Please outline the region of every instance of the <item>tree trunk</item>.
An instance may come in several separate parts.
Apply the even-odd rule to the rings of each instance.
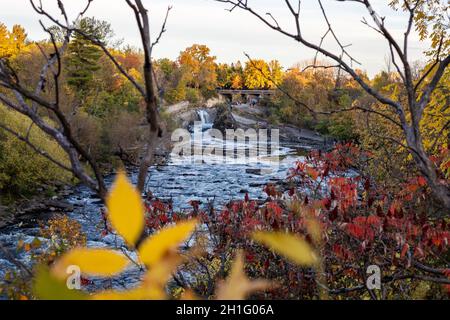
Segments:
[[[430,159],[424,149],[420,133],[416,130],[415,135],[412,128],[408,130],[405,130],[405,133],[408,146],[412,149],[410,152],[416,165],[423,176],[425,177],[434,197],[435,197],[437,201],[441,203],[445,208],[450,210],[450,188],[445,184],[440,182],[437,173],[437,169],[434,163]]]
[[[145,154],[141,162],[139,170],[137,187],[140,192],[144,192],[149,169],[153,162],[154,157],[154,153],[157,143],[159,133],[158,129],[154,130],[151,128],[149,133],[147,146]]]

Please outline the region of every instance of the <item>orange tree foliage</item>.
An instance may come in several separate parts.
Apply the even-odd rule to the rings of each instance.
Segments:
[[[18,25],[14,25],[11,31],[8,31],[7,27],[2,23],[0,21],[0,58],[5,58],[9,59],[14,60],[18,55],[26,46],[26,41],[27,35],[25,31],[22,27]]]
[[[181,67],[184,71],[185,80],[189,86],[198,89],[200,89],[205,92],[211,91],[215,89],[217,80],[216,67],[215,61],[216,57],[210,55],[210,50],[207,46],[195,44],[181,52],[178,61]]]

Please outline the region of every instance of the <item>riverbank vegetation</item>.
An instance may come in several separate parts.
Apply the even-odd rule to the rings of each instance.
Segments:
[[[38,15],[48,18],[54,27],[43,27],[50,39],[38,41],[29,38],[23,27],[0,25],[0,204],[8,204],[62,184],[85,183],[105,205],[99,237],[116,236],[124,240],[120,251],[86,248],[86,238],[77,222],[61,215],[41,226],[41,238],[51,239],[50,245],[39,242],[17,244],[17,251],[31,253],[31,265],[25,265],[8,252],[14,268],[2,281],[0,295],[15,299],[93,298],[102,299],[228,299],[232,298],[291,299],[447,299],[450,291],[450,213],[450,85],[448,19],[439,14],[442,5],[438,2],[417,1],[391,2],[393,8],[407,13],[410,17],[404,48],[393,39],[383,23],[373,15],[376,30],[388,41],[392,56],[385,69],[372,76],[353,66],[356,62],[337,38],[331,26],[325,35],[334,37],[341,52],[336,54],[305,40],[300,32],[293,34],[281,29],[276,21],[261,19],[271,28],[316,51],[326,58],[302,61],[286,70],[277,60],[266,61],[249,56],[245,62],[221,63],[206,45],[195,44],[181,51],[176,60],[152,58],[152,50],[165,32],[169,8],[158,38],[151,42],[147,13],[140,0],[128,2],[137,18],[143,49],[132,48],[117,41],[109,23],[85,16],[90,3],[72,27],[62,8],[62,20],[51,17],[41,5],[33,7]],[[264,187],[267,200],[260,204],[246,196],[219,207],[191,201],[191,210],[179,213],[167,203],[154,197],[145,187],[156,150],[169,134],[176,115],[165,113],[169,106],[186,101],[193,110],[218,95],[217,89],[268,89],[272,94],[258,101],[259,116],[272,127],[289,125],[314,131],[337,141],[331,150],[313,150],[293,167],[284,181]],[[142,279],[132,291],[97,291],[94,285],[98,277],[117,277],[127,266],[142,270]],[[408,32],[417,31],[422,41],[432,42],[420,62],[409,62],[407,52]],[[65,269],[76,264],[83,270],[82,292],[69,290],[64,286]],[[138,168],[137,187],[132,185],[122,171],[109,191],[104,177],[114,169]],[[369,287],[367,268],[374,265],[382,269],[381,290]],[[226,3],[255,14],[243,1],[217,1]],[[238,94],[226,102],[230,105],[248,102]],[[298,22],[298,12],[288,7]]]

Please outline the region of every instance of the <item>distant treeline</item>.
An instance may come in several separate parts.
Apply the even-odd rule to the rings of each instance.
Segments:
[[[153,61],[153,69],[162,108],[166,105],[188,100],[194,106],[216,95],[216,88],[249,89],[278,89],[275,95],[260,102],[267,110],[267,118],[274,123],[288,123],[312,129],[340,140],[356,141],[381,154],[401,154],[402,158],[408,156],[395,145],[386,146],[385,141],[376,137],[386,132],[401,140],[398,128],[385,118],[372,113],[358,112],[377,107],[385,110],[386,115],[393,113],[370,96],[352,79],[324,63],[322,67],[309,68],[308,63],[298,64],[285,71],[277,60],[267,61],[256,59],[228,64],[218,63],[207,46],[195,44],[181,52],[175,61],[166,58]],[[74,33],[67,49],[62,57],[64,67],[60,82],[60,104],[69,118],[75,135],[92,157],[105,166],[110,166],[117,159],[130,161],[139,156],[136,152],[143,143],[142,125],[145,114],[142,98],[131,83],[123,76],[99,48],[79,34]],[[0,129],[0,190],[14,193],[31,191],[44,182],[67,178],[61,168],[49,163],[42,157],[30,151],[26,144],[10,132]],[[0,24],[0,56],[17,70],[21,81],[33,88],[39,80],[40,70],[45,61],[45,55],[52,51],[52,43],[47,40],[36,42],[27,38],[26,29],[16,25],[10,31],[4,24]],[[92,35],[108,46],[110,52],[125,70],[143,85],[143,53],[139,50],[118,45],[113,41],[114,34],[109,23],[91,18],[85,18],[79,21],[79,28]],[[431,103],[433,111],[425,114],[423,121],[426,148],[438,148],[448,136],[448,131],[445,127],[448,115],[443,107],[447,103],[449,78],[447,70],[442,84],[433,95]],[[14,124],[14,133],[33,138],[40,148],[62,162],[67,162],[62,151],[42,132],[23,116],[0,104],[0,123]],[[403,94],[399,75],[387,68],[371,79],[360,69],[358,74],[380,92],[393,97]],[[430,66],[417,63],[414,77],[419,78]],[[54,90],[49,81],[45,85],[44,95],[51,97]],[[62,31],[52,28],[54,39],[62,41]],[[0,88],[0,93],[9,94],[5,89]],[[50,116],[47,121],[58,121]]]

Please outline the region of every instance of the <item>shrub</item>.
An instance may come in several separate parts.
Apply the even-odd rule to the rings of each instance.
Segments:
[[[102,147],[104,155],[113,156],[115,155],[124,156],[130,161],[138,159],[139,154],[139,145],[141,140],[141,136],[145,134],[140,126],[142,122],[143,116],[138,113],[132,113],[125,111],[121,111],[109,118],[104,120],[103,125],[103,140]]]
[[[5,131],[0,131],[0,191],[7,191],[12,194],[23,194],[32,193],[39,186],[56,181],[64,182],[68,181],[70,176],[67,172],[40,155],[32,151],[28,145]],[[45,151],[52,157],[63,163],[69,163],[66,155],[60,147],[44,133],[34,126],[29,130],[30,126],[31,121],[27,118],[13,111],[9,110],[4,106],[0,104],[0,121],[21,135],[26,136],[29,131],[29,140],[40,149]]]
[[[170,89],[166,91],[164,95],[164,99],[167,103],[172,104],[185,100],[186,96],[186,87],[181,82],[176,88]]]
[[[186,88],[186,93],[185,97],[190,103],[194,104],[198,103],[201,99],[199,90],[194,88]]]

